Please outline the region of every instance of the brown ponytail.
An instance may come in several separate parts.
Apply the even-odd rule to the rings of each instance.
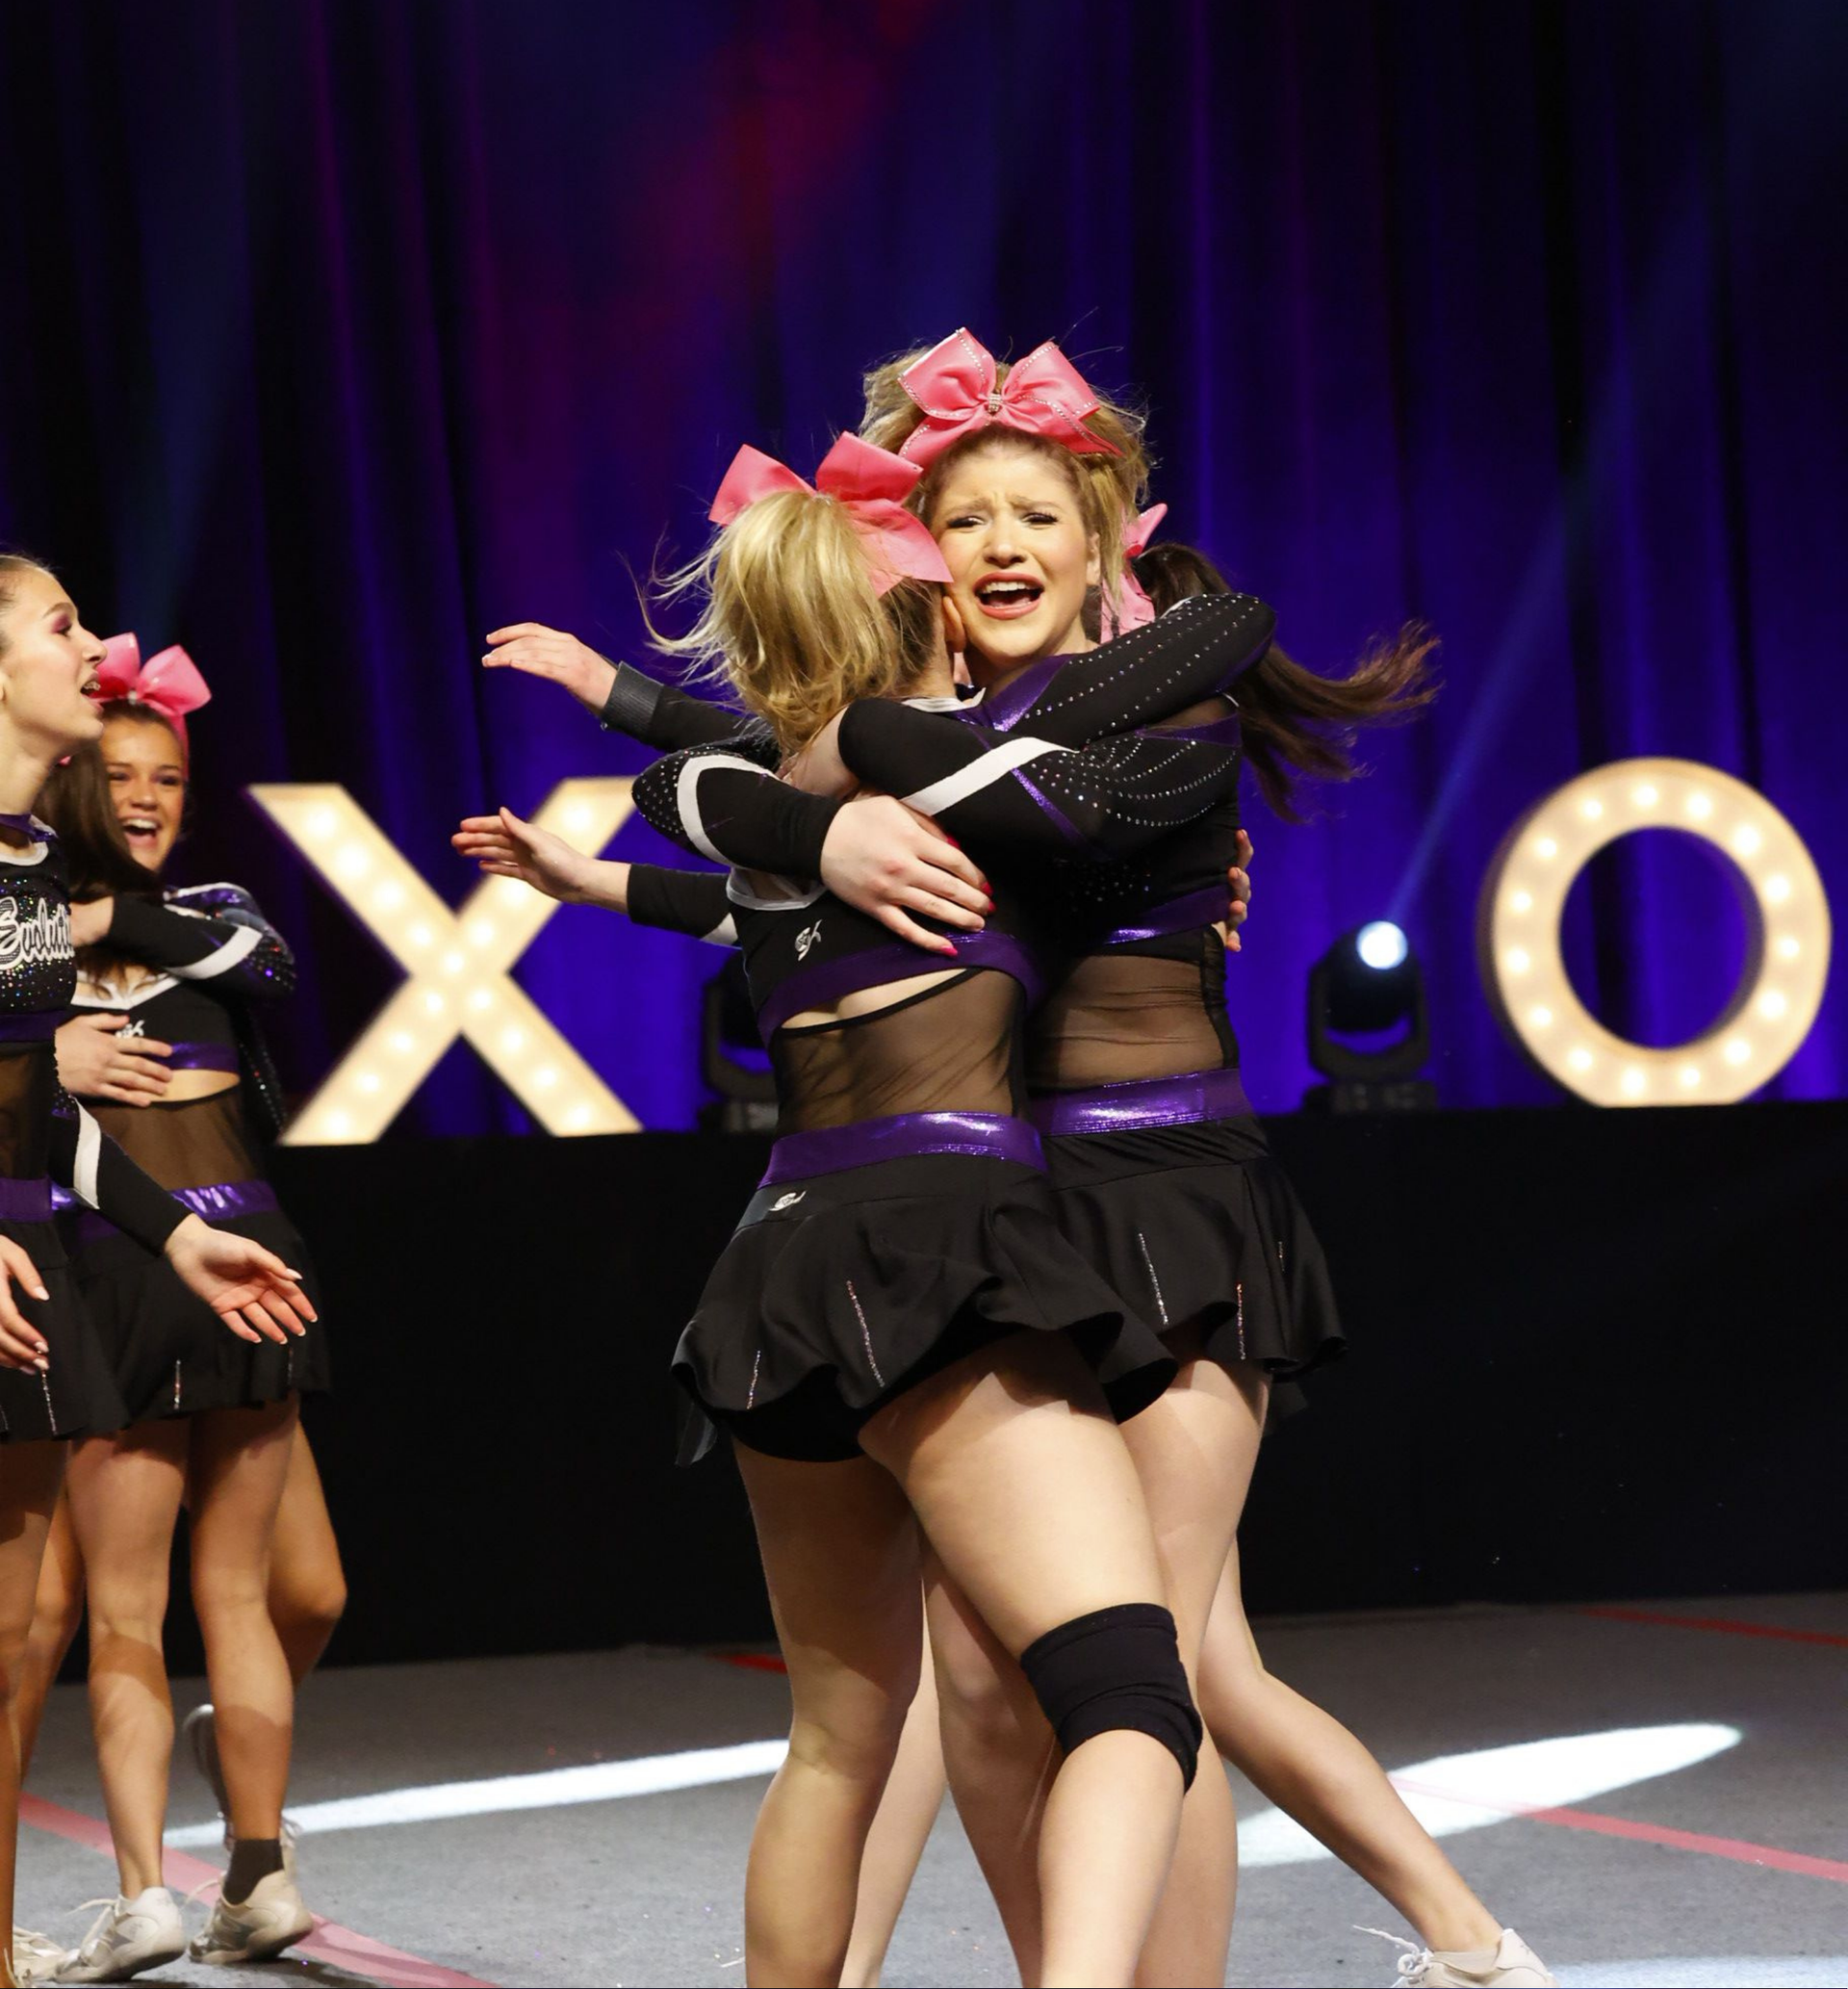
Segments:
[[[1440,686],[1429,663],[1438,641],[1422,624],[1410,623],[1392,639],[1372,645],[1348,677],[1328,679],[1302,667],[1273,643],[1261,660],[1238,680],[1236,693],[1245,754],[1269,807],[1285,821],[1302,821],[1295,791],[1297,778],[1345,781],[1363,771],[1352,757],[1360,727],[1405,723],[1432,701]],[[1230,585],[1204,554],[1185,545],[1160,544],[1134,560],[1135,574],[1159,612],[1189,595],[1230,593]]]

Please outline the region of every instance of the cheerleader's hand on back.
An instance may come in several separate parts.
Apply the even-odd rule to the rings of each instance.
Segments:
[[[561,839],[501,809],[497,814],[465,818],[451,839],[453,848],[487,874],[514,878],[565,904],[590,901],[592,885],[601,871],[613,867],[580,852]]]
[[[166,1258],[189,1289],[218,1313],[234,1334],[253,1343],[265,1337],[279,1345],[305,1332],[305,1323],[317,1319],[315,1308],[300,1288],[300,1274],[255,1241],[207,1225],[191,1213],[168,1237],[165,1249]]]
[[[1227,918],[1218,928],[1227,950],[1237,952],[1243,950],[1239,930],[1248,917],[1251,887],[1247,867],[1253,854],[1253,847],[1247,835],[1242,828],[1238,833],[1238,864],[1227,872],[1231,895]]]
[[[0,1235],[0,1367],[44,1374],[48,1371],[47,1343],[38,1330],[27,1321],[16,1301],[15,1290],[39,1301],[48,1300],[48,1293],[27,1251],[12,1239]]]

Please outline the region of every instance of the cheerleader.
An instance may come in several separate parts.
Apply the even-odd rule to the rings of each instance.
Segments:
[[[52,1218],[53,1177],[167,1263],[237,1338],[283,1347],[303,1335],[315,1313],[296,1274],[258,1242],[215,1228],[162,1190],[58,1086],[52,1037],[74,990],[69,905],[56,836],[29,812],[56,762],[101,735],[102,721],[92,696],[103,653],[51,572],[28,558],[0,555],[0,1092],[8,1107],[0,1117],[0,1660],[4,1660],[10,1721],[45,1539],[64,1462],[64,1438],[119,1427],[124,1411],[107,1360],[88,1323]],[[0,1755],[0,1882],[11,1914],[17,1833],[18,1749],[12,1733]],[[0,1982],[14,1976],[9,1950]]]
[[[838,1978],[862,1841],[916,1679],[918,1568],[912,1514],[1028,1678],[1064,1745],[1041,1837],[1049,1981],[1127,1981],[1163,1875],[1191,1724],[1120,1441],[1072,1341],[1099,1356],[1115,1340],[1119,1389],[1159,1389],[1167,1363],[1129,1352],[1123,1309],[1050,1244],[1035,1145],[1014,1114],[1016,1019],[1042,969],[1005,885],[980,931],[953,941],[956,965],[920,975],[918,955],[814,883],[762,875],[733,880],[731,909],[779,1083],[782,1133],[760,1193],[716,1270],[675,1359],[683,1386],[736,1437],[796,1702],[791,1755],[759,1818],[746,1895],[752,1981]],[[693,642],[724,657],[785,753],[796,753],[849,697],[902,690],[955,702],[933,593],[897,578],[941,572],[892,503],[916,474],[843,440],[814,490],[747,451],[722,492],[708,611]],[[593,865],[506,815],[465,822],[456,844],[490,871],[682,928],[637,900],[629,866]],[[1209,604],[1187,640],[1178,625],[1148,644],[1142,684],[1125,666],[1091,694],[1124,701],[1191,665],[1211,682],[1252,632]],[[701,899],[690,922],[723,925],[722,880],[649,872],[648,891]],[[657,767],[638,785],[638,804],[652,820],[673,814],[674,770]]]
[[[186,1946],[177,1903],[160,1883],[160,1854],[173,1728],[160,1651],[172,1532],[180,1502],[191,1505],[192,1589],[219,1718],[205,1707],[190,1722],[196,1752],[226,1818],[230,1870],[207,1925],[191,1945],[194,1959],[243,1961],[277,1952],[311,1929],[279,1820],[297,1673],[275,1627],[308,1615],[289,1599],[338,1578],[338,1554],[295,1402],[326,1386],[326,1341],[320,1324],[281,1350],[232,1343],[171,1274],[96,1214],[70,1222],[78,1285],[126,1402],[127,1428],[78,1444],[40,1584],[33,1722],[90,1591],[92,1718],[121,1878],[120,1897],[59,1971],[58,1980],[118,1979],[174,1958]],[[113,639],[100,677],[105,735],[54,772],[42,803],[66,857],[78,947],[77,1020],[59,1032],[61,1074],[126,1152],[182,1201],[307,1268],[307,1252],[262,1173],[258,1136],[280,1128],[279,1094],[250,1006],[288,995],[295,979],[290,951],[244,891],[224,884],[161,891],[157,881],[180,833],[189,775],[185,715],[210,696],[189,658],[172,648],[141,664],[133,636]],[[293,1499],[297,1510],[276,1556],[281,1509]]]

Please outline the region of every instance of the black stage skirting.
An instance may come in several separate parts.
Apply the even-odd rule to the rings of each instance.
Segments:
[[[1448,1113],[1373,1119],[1282,1118],[1269,1129],[1327,1245],[1353,1347],[1268,1444],[1243,1534],[1247,1598],[1254,1613],[1795,1589],[1848,1581],[1840,1486],[1848,1370],[1842,1259],[1848,1222],[1848,1103],[1656,1111]],[[279,1151],[277,1185],[318,1257],[328,1297],[338,1391],[309,1412],[347,1561],[353,1599],[335,1662],[764,1639],[770,1630],[746,1512],[729,1458],[675,1468],[676,1403],[665,1367],[678,1330],[761,1167],[765,1143],[743,1137],[648,1135],[627,1138],[464,1141]]]

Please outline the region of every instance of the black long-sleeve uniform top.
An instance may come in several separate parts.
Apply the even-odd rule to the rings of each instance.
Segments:
[[[1031,904],[1040,972],[1022,977],[1037,995],[1051,945],[1091,944],[1108,932],[1117,902],[1162,887],[1158,873],[1123,881],[1106,858],[1127,859],[1215,807],[1235,804],[1239,754],[1220,727],[1202,735],[1122,735],[1221,690],[1268,646],[1275,617],[1251,596],[1193,599],[1153,624],[1078,657],[1034,666],[990,698],[928,711],[885,701],[852,708],[841,727],[842,757],[890,758],[875,783],[952,825],[992,876],[1031,879],[1020,904]],[[772,779],[776,750],[761,728],[747,728],[658,761],[636,784],[637,807],[653,824],[688,848],[721,861],[797,859],[788,832],[813,836],[815,819],[786,806],[789,785]],[[832,919],[809,918],[784,948],[761,922],[763,915],[815,908],[824,893],[805,876],[734,868],[727,891],[732,909],[753,915],[737,928],[766,1035],[781,1018],[857,986],[918,973],[919,950],[893,940],[878,922],[841,907]],[[629,910],[638,920],[723,938],[712,882],[634,866]],[[1019,904],[974,935],[953,935],[960,958],[978,964],[1014,947],[1022,922]],[[1218,905],[1196,923],[1225,916],[1224,864],[1219,865]],[[663,715],[659,701],[650,706],[651,730]]]
[[[76,984],[66,874],[52,830],[33,820],[28,848],[0,842],[0,1176],[27,1183],[49,1176],[144,1246],[158,1251],[188,1212],[104,1135],[92,1117],[59,1085],[56,1068],[55,1030],[67,1015]]]
[[[235,884],[216,883],[167,890],[159,899],[116,895],[111,924],[98,951],[137,962],[150,970],[132,984],[80,977],[72,1003],[79,1010],[125,1015],[129,1020],[123,1034],[149,1037],[170,1045],[169,1070],[204,1069],[238,1073],[253,1122],[270,1137],[281,1128],[281,1093],[251,1006],[286,998],[295,990],[294,954],[250,894]]]

